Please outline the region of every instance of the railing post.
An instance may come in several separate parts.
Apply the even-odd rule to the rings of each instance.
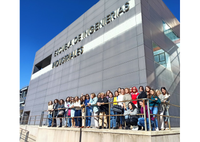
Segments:
[[[35,115],[34,125],[35,125],[36,117]]]
[[[55,111],[53,111],[53,115],[52,122],[52,128],[54,125],[54,119]]]
[[[169,130],[171,130],[170,120],[169,113],[169,109],[167,109],[168,119]]]
[[[26,134],[25,138],[25,142],[29,141],[28,140],[29,132],[29,130]]]
[[[30,115],[29,126],[31,121],[31,116]]]
[[[44,111],[42,111],[40,121],[40,125],[38,126],[42,127],[42,124],[44,115]]]
[[[21,128],[20,140],[22,136],[22,134],[23,128],[22,130]]]
[[[47,127],[48,124],[47,119],[48,121],[48,115],[47,115],[45,124]]]
[[[86,108],[88,107],[84,106],[85,108],[84,112],[85,110],[84,115],[84,128],[86,128],[86,111],[87,113]]]
[[[149,105],[149,98],[147,101],[148,116],[149,128],[150,132],[151,130],[151,118]]]
[[[143,104],[144,104],[143,108],[144,112],[144,119],[145,127],[145,131],[147,131],[146,116],[146,112],[145,105],[145,100],[143,100]]]
[[[111,124],[110,117],[110,102],[109,104],[109,122],[108,120],[109,124],[109,130],[110,128],[110,122]]]

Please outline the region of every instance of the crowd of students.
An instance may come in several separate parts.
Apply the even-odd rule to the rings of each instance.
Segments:
[[[48,106],[48,121],[49,123],[48,127],[51,127],[53,121],[53,127],[57,127],[57,123],[56,118],[60,119],[60,123],[59,127],[62,127],[62,120],[65,116],[65,127],[84,128],[82,127],[86,126],[86,128],[91,128],[91,118],[90,116],[94,117],[94,128],[105,129],[109,128],[109,122],[110,124],[110,128],[115,129],[126,129],[139,130],[144,129],[145,123],[143,115],[136,115],[139,114],[144,114],[143,106],[146,111],[146,116],[147,130],[149,130],[149,123],[148,112],[146,103],[142,100],[134,100],[137,99],[141,99],[146,98],[150,99],[149,102],[149,108],[150,108],[149,112],[154,115],[150,115],[150,120],[152,129],[157,131],[166,129],[168,122],[168,117],[160,116],[157,117],[157,114],[164,115],[168,115],[169,103],[169,99],[170,95],[165,87],[161,87],[161,90],[155,90],[148,86],[146,86],[144,90],[143,86],[139,86],[139,91],[136,87],[128,88],[118,88],[113,94],[109,89],[106,93],[102,92],[97,95],[94,93],[84,95],[82,94],[80,98],[78,96],[74,97],[67,97],[65,101],[62,98],[61,100],[55,99],[54,102],[49,101]],[[109,109],[110,108],[110,115],[119,115],[117,116],[110,116],[109,120]],[[79,116],[87,116],[83,118]],[[108,103],[110,103],[110,107],[109,107]]]

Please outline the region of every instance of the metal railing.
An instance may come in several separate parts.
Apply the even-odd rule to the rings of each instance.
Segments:
[[[170,118],[179,118],[180,120],[180,117],[178,116],[163,115],[157,114],[150,114],[149,100],[153,101],[155,101],[147,98],[143,98],[145,99],[139,99],[131,100],[121,101],[113,102],[103,103],[105,104],[103,105],[108,104],[109,110],[109,114],[105,116],[108,117],[109,117],[109,130],[110,128],[110,117],[113,116],[125,116],[124,114],[120,114],[110,115],[110,104],[115,104],[120,102],[124,103],[123,102],[142,101],[145,105],[143,106],[143,110],[144,114],[139,113],[137,116],[141,116],[144,117],[145,129],[146,132],[147,130],[147,120],[145,107],[147,104],[148,119],[149,129],[151,132],[151,118],[150,116],[154,115],[158,117],[160,116],[167,117],[168,117],[168,122],[169,130],[171,130]],[[45,125],[46,124],[47,126],[47,122],[48,116],[47,114],[45,118],[44,116],[46,115],[43,113],[47,112],[46,110],[44,111],[42,111],[41,115],[30,116],[27,124],[31,125],[30,124],[31,121],[34,121],[34,126],[36,122],[36,121],[40,121],[39,125],[41,128],[43,124],[43,120],[46,119]],[[54,119],[63,119],[68,118],[66,119],[73,118],[80,118],[84,119],[84,128],[86,128],[86,118],[89,117],[93,117],[97,118],[98,117],[100,119],[99,117],[101,117],[100,115],[96,115],[86,116],[86,107],[88,107],[89,106],[86,106],[82,107],[81,108],[82,109],[84,108],[85,110],[84,116],[82,116],[66,117],[63,115],[64,117],[61,117],[57,118],[53,113],[52,123],[51,127],[52,126],[54,125]],[[168,103],[164,102],[166,103],[161,103],[168,105],[178,107],[180,108],[180,106]],[[78,108],[76,107],[72,107],[74,108],[67,108],[70,109]],[[97,104],[93,105],[90,106],[97,106]],[[168,114],[169,114],[169,110],[167,109]],[[66,108],[61,108],[65,110]],[[23,124],[23,120],[21,123]],[[55,111],[52,112],[55,113]],[[40,119],[35,119],[38,118]],[[105,123],[104,121],[103,123]],[[125,122],[125,119],[124,120]],[[62,122],[63,124],[63,121]],[[125,124],[126,126],[126,123]]]
[[[20,128],[20,141],[21,139],[25,141],[23,142],[28,142],[29,132],[30,131]]]

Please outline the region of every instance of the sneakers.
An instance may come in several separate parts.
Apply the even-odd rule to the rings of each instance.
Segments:
[[[138,131],[138,127],[133,127],[133,129],[131,130]]]
[[[156,131],[159,131],[159,128],[157,126]]]
[[[102,129],[102,126],[100,126],[99,129]]]

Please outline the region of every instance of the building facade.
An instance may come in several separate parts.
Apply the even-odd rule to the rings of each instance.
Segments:
[[[155,89],[159,89],[164,85],[171,95],[170,99],[172,104],[180,105],[180,49],[180,23],[169,10],[162,0],[101,0],[93,6],[70,25],[36,52],[31,79],[27,96],[24,111],[30,111],[30,115],[40,115],[42,111],[47,109],[48,101],[56,99],[66,99],[67,96],[80,96],[82,93],[85,94],[104,92],[108,90],[114,91],[119,87],[136,87],[148,85]],[[180,109],[170,106],[170,115],[180,116]],[[171,119],[172,126],[180,126],[178,119]]]

